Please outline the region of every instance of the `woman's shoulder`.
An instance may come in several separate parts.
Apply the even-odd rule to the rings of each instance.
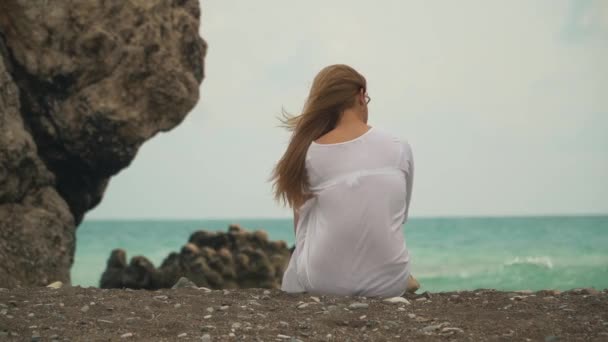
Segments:
[[[382,142],[395,144],[407,147],[409,150],[410,146],[409,141],[404,137],[398,135],[382,127],[374,127],[374,133],[376,140]]]
[[[375,148],[384,152],[381,152],[389,155],[397,160],[399,165],[408,165],[413,159],[413,154],[411,146],[407,139],[382,128],[378,128],[375,132],[376,145]]]

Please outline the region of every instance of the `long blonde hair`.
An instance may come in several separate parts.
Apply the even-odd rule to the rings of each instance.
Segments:
[[[288,146],[284,154],[275,167],[272,174],[273,187],[275,199],[294,208],[300,207],[310,196],[309,185],[305,165],[306,152],[312,142],[335,128],[342,112],[356,104],[356,95],[362,90],[366,90],[366,81],[364,77],[351,67],[341,64],[327,66],[317,74],[314,80],[302,112],[298,115],[291,115],[283,111],[282,123],[284,127],[293,132]]]

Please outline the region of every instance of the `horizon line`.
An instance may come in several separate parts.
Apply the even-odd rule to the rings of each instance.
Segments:
[[[555,218],[600,217],[608,217],[608,213],[587,213],[585,214],[529,214],[499,215],[449,215],[427,216],[413,216],[408,218],[408,220],[427,219],[465,219],[502,218]],[[287,216],[285,217],[206,217],[208,218],[201,217],[197,218],[189,217],[181,217],[151,218],[139,217],[141,218],[131,217],[124,218],[110,217],[106,218],[100,217],[84,218],[82,222],[89,221],[231,221],[231,220],[236,222],[240,220],[292,220],[292,217]]]

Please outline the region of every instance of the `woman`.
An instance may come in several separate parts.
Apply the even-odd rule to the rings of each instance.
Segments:
[[[273,176],[275,197],[294,208],[294,226],[296,237],[296,246],[283,278],[282,289],[287,292],[390,297],[402,295],[407,290],[417,290],[417,284],[410,276],[409,256],[402,230],[402,224],[406,221],[412,189],[413,171],[413,159],[409,144],[367,125],[369,97],[366,92],[366,79],[352,68],[345,65],[333,65],[322,69],[315,78],[302,113],[297,116],[285,115],[284,125],[293,132],[287,150],[274,169]]]

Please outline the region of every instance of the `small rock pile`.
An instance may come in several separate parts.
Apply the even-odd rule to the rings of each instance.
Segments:
[[[100,288],[124,288],[153,290],[163,288],[171,288],[182,276],[190,279],[196,286],[214,289],[247,288],[279,288],[284,271],[288,264],[291,253],[285,241],[270,241],[266,232],[260,231],[249,232],[237,225],[230,225],[227,233],[201,230],[194,232],[179,253],[172,251],[157,269],[145,256],[134,256],[128,265],[126,251],[118,248],[112,251],[100,281]]]

